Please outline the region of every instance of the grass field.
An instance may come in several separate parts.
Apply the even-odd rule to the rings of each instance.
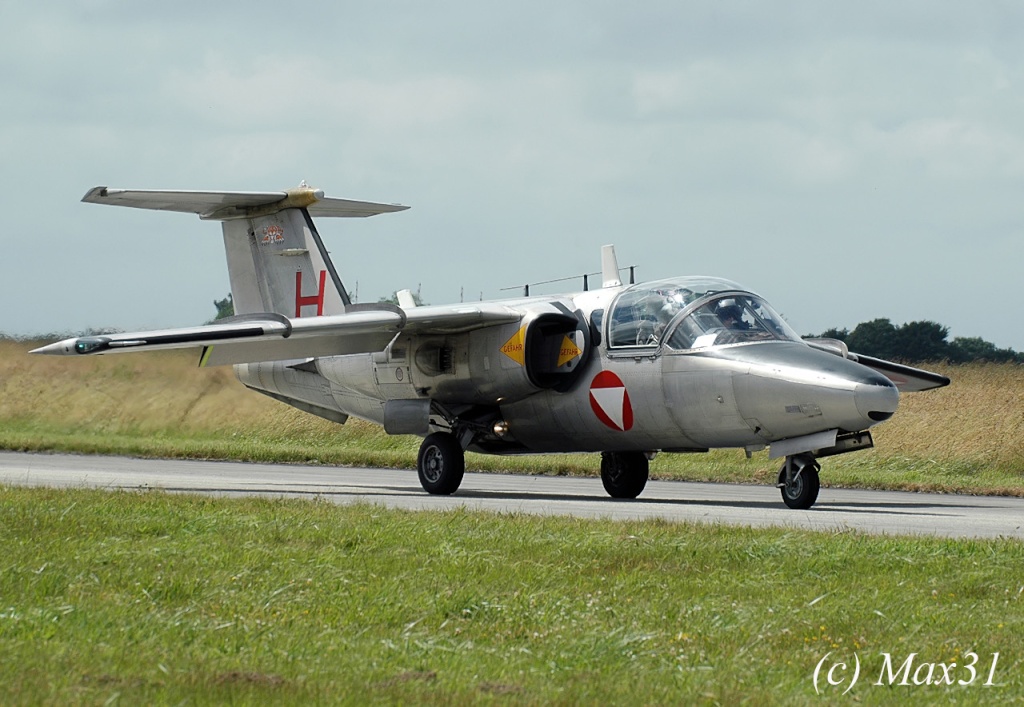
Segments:
[[[986,704],[1024,701],[1024,544],[1016,541],[960,541],[698,526],[657,522],[620,523],[465,512],[413,512],[303,501],[229,500],[167,494],[0,488],[0,690],[3,704],[847,704]],[[937,663],[945,663],[953,680],[971,684],[913,684],[945,676]],[[855,656],[864,666],[859,681],[845,697]],[[827,685],[827,670],[837,662],[851,663],[848,672],[832,672],[838,688]]]
[[[387,437],[378,426],[353,420],[340,427],[244,389],[234,378],[230,368],[197,369],[195,355],[183,352],[79,358],[28,356],[32,344],[0,340],[0,447],[23,450],[53,450],[150,456],[212,458],[352,465],[413,467],[419,440],[413,437]],[[875,428],[876,449],[824,460],[822,478],[824,485],[1024,495],[1024,369],[1017,365],[935,366],[954,381],[948,388],[902,396],[900,410],[892,420]],[[740,451],[729,450],[700,455],[660,455],[651,466],[655,478],[769,483],[776,476],[777,466],[763,451],[747,461]],[[556,474],[598,474],[599,460],[596,455],[553,455],[512,458],[469,454],[466,462],[469,469]]]

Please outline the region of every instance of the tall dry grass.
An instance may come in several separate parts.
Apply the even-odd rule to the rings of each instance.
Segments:
[[[259,437],[315,439],[337,443],[385,435],[376,426],[351,422],[343,427],[301,412],[248,390],[235,380],[231,367],[199,369],[197,354],[181,351],[72,358],[28,355],[34,344],[0,340],[0,425],[5,421],[33,421],[48,426],[115,434],[157,434],[248,435]],[[1012,364],[971,364],[958,366],[936,365],[931,368],[952,378],[948,388],[901,396],[900,409],[893,419],[874,429],[878,454],[923,459],[964,460],[1024,471],[1024,367]],[[415,449],[415,442],[399,446]]]
[[[0,419],[36,420],[108,432],[135,432],[150,433],[171,430],[233,433],[241,431],[283,430],[295,424],[299,413],[245,389],[235,378],[231,367],[197,368],[198,356],[192,352],[174,351],[105,356],[74,357],[32,356],[27,352],[36,345],[3,340],[0,344]],[[327,429],[332,424],[304,414],[307,424],[321,424]]]
[[[911,457],[963,459],[1007,465],[1018,464],[1024,471],[1024,366],[1013,364],[994,364],[977,363],[961,365],[933,364],[930,368],[951,378],[951,386],[921,393],[902,394],[899,410],[892,420],[876,428],[875,438],[878,446]]]

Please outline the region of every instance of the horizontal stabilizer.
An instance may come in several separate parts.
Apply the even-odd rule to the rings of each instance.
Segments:
[[[240,218],[250,218],[275,213],[288,208],[305,208],[311,216],[338,217],[363,217],[406,210],[407,206],[324,197],[324,191],[302,186],[286,191],[262,192],[147,190],[119,189],[104,187],[94,187],[83,197],[82,202],[156,210],[194,213],[206,220],[230,220]]]

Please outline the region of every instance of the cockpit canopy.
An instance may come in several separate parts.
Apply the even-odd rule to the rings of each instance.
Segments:
[[[705,277],[683,277],[638,284],[624,290],[610,306],[608,319],[608,340],[611,347],[657,346],[661,344],[676,350],[692,350],[721,345],[769,341],[800,341],[799,337],[764,300],[731,281]]]

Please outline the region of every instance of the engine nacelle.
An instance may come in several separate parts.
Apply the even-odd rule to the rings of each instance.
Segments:
[[[518,400],[544,389],[568,389],[573,384],[590,348],[590,333],[584,317],[557,302],[540,302],[530,307],[521,322],[444,336],[402,336],[392,344],[389,354],[392,366],[399,355],[406,359],[412,384],[419,395],[444,403],[493,405]]]

